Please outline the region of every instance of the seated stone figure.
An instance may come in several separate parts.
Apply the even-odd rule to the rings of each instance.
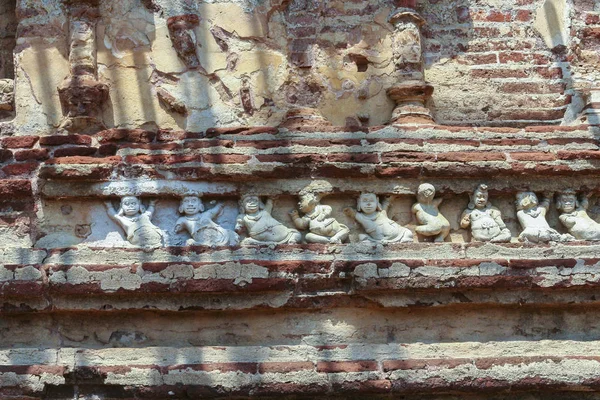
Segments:
[[[417,202],[412,207],[412,212],[415,214],[417,221],[420,225],[415,228],[416,232],[424,236],[434,236],[434,242],[443,242],[450,231],[450,226],[449,222],[439,211],[439,206],[443,199],[435,199],[435,188],[430,184],[426,183],[419,186],[417,192]]]
[[[299,243],[302,239],[302,235],[297,230],[289,228],[284,225],[271,216],[273,205],[272,199],[268,199],[264,204],[257,195],[247,194],[240,199],[240,214],[237,220],[235,230],[239,233],[246,231],[247,237],[241,241],[241,245],[281,244],[290,244]]]
[[[550,227],[545,217],[550,204],[549,196],[546,196],[540,204],[534,192],[519,192],[516,196],[517,217],[523,229],[518,238],[521,241],[537,243],[543,243],[553,241],[565,241],[574,240],[574,237],[569,234],[561,234]]]
[[[509,242],[511,239],[511,234],[509,230],[503,222],[500,210],[492,205],[489,201],[489,195],[486,185],[480,184],[475,190],[471,196],[470,202],[467,209],[462,213],[460,226],[465,229],[470,226],[473,240],[478,241],[503,242]]]
[[[391,198],[387,198],[381,203],[378,197],[375,193],[362,193],[359,198],[357,204],[357,209],[347,208],[343,210],[346,215],[354,219],[363,226],[366,234],[359,234],[359,241],[370,241],[383,244],[401,242],[413,242],[413,235],[411,231],[392,220],[386,215],[390,204]]]
[[[556,203],[556,207],[561,213],[559,219],[562,223],[576,239],[583,240],[597,241],[600,240],[600,224],[593,220],[587,213],[589,202],[590,193],[578,201],[575,190],[569,189],[559,193]]]
[[[224,207],[223,204],[218,204],[206,211],[201,199],[199,196],[186,196],[182,199],[178,212],[184,216],[177,220],[174,230],[177,233],[186,231],[193,237],[187,241],[187,245],[198,245],[215,247],[218,246],[236,246],[239,242],[239,238],[237,234],[220,226],[214,221],[217,216],[220,215]]]
[[[155,200],[150,200],[147,210],[142,204],[138,197],[132,196],[126,196],[121,199],[119,211],[115,211],[114,207],[110,201],[106,201],[105,205],[108,211],[109,216],[119,224],[126,234],[126,239],[132,244],[137,246],[153,248],[160,247],[163,243],[163,234],[161,230],[151,222],[156,202]]]
[[[290,215],[297,229],[309,229],[309,233],[304,236],[307,243],[339,244],[348,238],[349,230],[347,226],[339,223],[335,218],[331,217],[332,209],[330,206],[320,204],[321,194],[310,192],[301,193],[298,207],[304,215],[300,216],[298,210],[291,210]]]

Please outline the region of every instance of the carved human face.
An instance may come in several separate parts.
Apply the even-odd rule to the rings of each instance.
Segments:
[[[475,191],[473,197],[473,202],[476,207],[476,208],[481,209],[485,207],[487,205],[489,196],[487,192],[479,191]]]
[[[435,195],[435,190],[433,186],[429,184],[424,184],[419,186],[417,196],[419,202],[427,202],[432,201]]]
[[[559,198],[561,205],[561,210],[564,212],[569,213],[574,211],[576,207],[576,196],[571,194],[562,194]]]
[[[305,213],[309,213],[313,211],[318,203],[317,200],[313,194],[305,194],[300,197],[300,201],[298,203],[298,207],[301,211]]]
[[[187,215],[191,215],[196,214],[201,211],[201,205],[202,205],[201,201],[198,197],[194,196],[187,196],[185,197],[184,197],[181,203],[183,213]]]
[[[525,196],[522,201],[521,204],[524,209],[529,209],[534,207],[538,205],[538,200],[536,195],[532,192]]]
[[[371,193],[369,193],[360,195],[359,202],[360,208],[363,213],[368,215],[373,213],[377,211],[378,200],[376,195]]]
[[[134,216],[139,213],[141,208],[141,204],[138,198],[133,196],[122,197],[121,203],[121,207],[123,212],[126,216]]]
[[[248,213],[254,213],[259,211],[260,207],[260,200],[258,196],[249,196],[245,198],[244,198],[243,202],[244,210]]]

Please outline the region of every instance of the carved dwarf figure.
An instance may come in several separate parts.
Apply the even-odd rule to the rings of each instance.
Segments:
[[[161,230],[151,222],[156,202],[155,200],[150,200],[147,210],[142,204],[139,198],[134,196],[126,196],[121,199],[119,210],[117,212],[110,201],[105,202],[109,217],[116,221],[121,227],[125,231],[127,240],[132,244],[138,246],[152,248],[160,247],[163,243],[163,234]]]
[[[518,238],[521,241],[537,243],[545,243],[551,241],[565,241],[574,240],[573,236],[566,234],[561,234],[550,227],[545,217],[550,204],[550,200],[547,194],[540,204],[537,197],[534,192],[519,192],[516,196],[516,200],[517,216],[520,223],[524,230],[521,233]]]
[[[562,223],[576,239],[583,240],[597,241],[600,240],[600,224],[593,220],[587,213],[591,193],[586,195],[579,201],[574,190],[569,189],[559,193],[556,203],[556,208],[563,213],[558,217]]]
[[[257,195],[247,194],[242,197],[240,201],[240,212],[236,224],[235,231],[239,233],[245,230],[248,236],[240,244],[245,245],[278,244],[292,244],[299,243],[302,238],[301,234],[297,230],[289,228],[284,225],[271,216],[273,205],[273,201],[269,198],[264,204]]]
[[[450,222],[440,213],[438,208],[443,200],[442,198],[435,199],[435,188],[430,184],[426,183],[419,185],[417,192],[417,202],[412,207],[412,211],[420,225],[415,228],[416,232],[424,236],[434,236],[434,242],[443,242],[450,230]]]
[[[289,214],[295,225],[299,229],[309,229],[310,232],[306,234],[305,239],[307,243],[340,244],[348,238],[349,230],[347,226],[339,223],[335,218],[331,217],[332,210],[331,206],[319,204],[323,195],[309,191],[300,194],[300,200],[297,206],[304,215],[300,216],[298,210],[292,210]]]
[[[362,193],[359,198],[357,204],[357,209],[347,208],[343,210],[346,215],[356,220],[364,229],[367,234],[359,234],[359,241],[370,241],[384,244],[402,242],[413,242],[413,235],[411,231],[392,220],[386,215],[391,201],[391,197],[386,198],[383,202],[380,202],[378,196],[373,193]]]
[[[495,207],[488,201],[489,197],[486,184],[480,184],[470,197],[470,201],[466,210],[462,213],[460,225],[465,229],[471,226],[471,230],[472,238],[477,241],[504,242],[509,242],[511,238],[511,233],[502,220],[501,213],[499,209]]]
[[[187,245],[198,245],[215,247],[220,246],[236,246],[239,242],[239,238],[236,233],[222,227],[215,222],[216,217],[220,215],[224,207],[224,204],[218,204],[206,211],[201,199],[199,196],[185,196],[181,201],[178,212],[183,216],[177,220],[174,230],[178,233],[186,231],[193,237],[187,241]]]

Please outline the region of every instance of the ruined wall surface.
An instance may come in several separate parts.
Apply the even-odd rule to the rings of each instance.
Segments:
[[[592,0],[343,0],[224,0],[13,0],[0,2],[0,399],[322,398],[483,399],[600,399],[600,333],[597,322],[600,312],[600,204],[600,4]],[[464,210],[488,212],[473,205],[473,191],[483,182],[489,188],[489,200],[501,216],[508,238],[494,242],[479,242],[464,221]],[[447,237],[424,236],[412,208],[421,184],[432,183],[449,231]],[[345,234],[336,239],[297,227],[292,215],[308,195],[318,199]],[[549,199],[547,216],[533,208],[530,217],[547,223],[546,235],[524,237],[515,200],[525,190]],[[404,226],[412,236],[375,238],[386,229],[359,222],[352,209],[370,217],[360,200],[361,193],[377,194],[394,233]],[[278,223],[256,234],[240,229],[241,243],[232,231],[255,216],[241,200],[255,194]],[[573,216],[556,201],[571,188],[581,213],[585,204],[587,237],[571,237],[564,218]],[[178,226],[194,219],[181,203],[189,195],[203,198],[203,237]],[[284,230],[285,239],[253,242],[260,234],[273,235]],[[125,198],[136,203],[133,214],[127,214]]]

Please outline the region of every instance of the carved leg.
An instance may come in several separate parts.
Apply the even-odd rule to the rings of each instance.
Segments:
[[[306,242],[309,243],[315,243],[326,244],[330,243],[330,239],[324,236],[319,235],[312,233],[307,233],[305,237]]]

